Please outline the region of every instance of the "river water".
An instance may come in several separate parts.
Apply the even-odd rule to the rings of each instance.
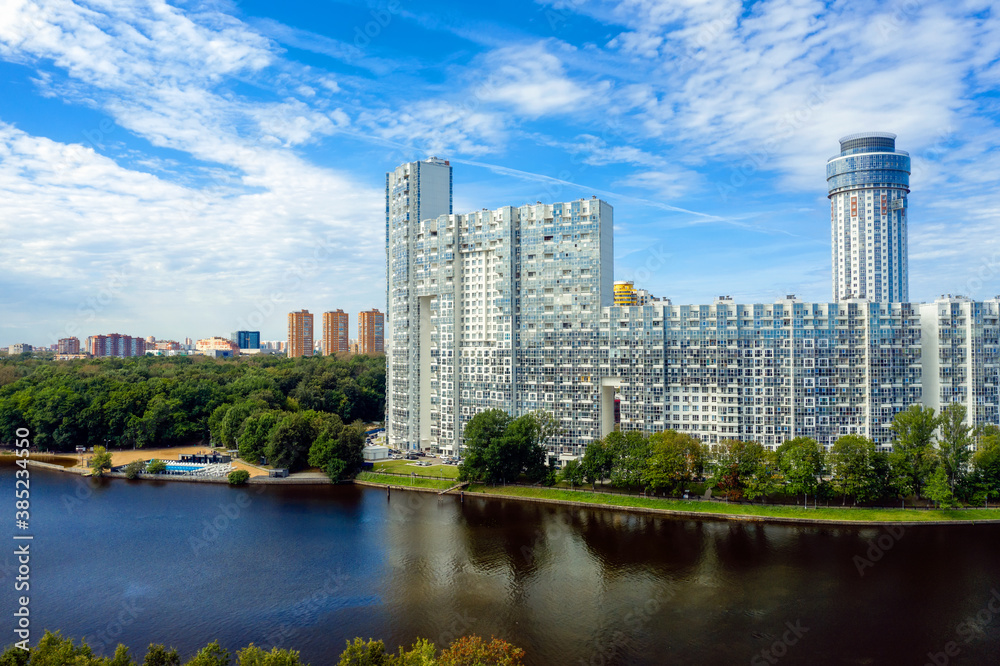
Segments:
[[[347,640],[356,636],[383,638],[392,648],[424,636],[441,645],[469,633],[505,638],[528,651],[528,664],[996,664],[1000,655],[1000,526],[909,527],[891,534],[885,529],[772,525],[656,518],[619,512],[456,497],[355,487],[261,486],[238,489],[218,485],[169,482],[93,481],[32,468],[30,530],[31,535],[30,608],[34,642],[46,627],[86,641],[108,655],[122,641],[141,659],[151,641],[176,646],[186,657],[214,638],[232,650],[250,644],[296,648],[312,665],[335,663]],[[7,548],[0,560],[0,610],[10,619],[15,608],[14,467],[0,467],[0,488],[8,488]],[[2,644],[13,643],[13,619],[8,621]]]

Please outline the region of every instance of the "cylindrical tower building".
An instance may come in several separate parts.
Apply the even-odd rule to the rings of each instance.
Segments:
[[[854,298],[877,302],[908,302],[907,231],[906,210],[909,190],[910,158],[908,153],[895,149],[896,134],[881,132],[865,132],[840,138],[841,153],[827,161],[828,196],[831,203],[832,266],[833,298],[838,301]]]

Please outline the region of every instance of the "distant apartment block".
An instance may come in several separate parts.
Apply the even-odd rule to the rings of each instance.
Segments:
[[[93,357],[124,357],[141,356],[145,354],[145,340],[140,337],[135,337],[113,333],[111,334],[90,336],[87,340],[87,350]]]
[[[322,316],[323,326],[321,350],[323,354],[330,355],[340,352],[349,352],[349,315],[341,309],[333,311],[324,312]]]
[[[80,354],[80,340],[76,337],[71,337],[69,338],[63,338],[58,340],[56,352],[59,354]]]
[[[16,344],[10,345],[8,352],[10,355],[34,352],[34,348],[32,345],[24,343],[18,343]]]
[[[297,311],[288,314],[288,329],[287,356],[291,358],[306,356],[313,356],[314,344],[314,316],[306,310]]]
[[[260,331],[234,331],[231,335],[231,340],[236,343],[239,349],[246,350],[259,350],[261,346],[260,339]]]
[[[358,353],[367,354],[384,353],[384,335],[385,321],[384,314],[375,308],[374,310],[359,312],[358,331]]]
[[[196,351],[201,354],[218,357],[239,356],[240,349],[237,343],[224,337],[215,336],[197,340],[195,347]]]

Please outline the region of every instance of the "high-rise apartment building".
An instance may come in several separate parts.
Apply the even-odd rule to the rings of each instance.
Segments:
[[[384,314],[376,309],[372,310],[360,312],[358,316],[358,338],[357,342],[358,352],[363,354],[384,353],[384,331],[385,325]]]
[[[596,419],[588,368],[578,365],[585,348],[596,349],[600,308],[612,304],[612,206],[595,198],[563,203],[509,207],[411,222],[405,233],[409,252],[406,272],[393,274],[394,287],[402,293],[405,274],[407,298],[390,301],[389,320],[393,324],[389,366],[393,385],[393,404],[386,421],[391,445],[458,451],[464,423],[483,409],[498,408],[517,415],[545,407],[564,425],[555,447],[580,438],[580,412]]]
[[[341,309],[333,311],[324,312],[322,318],[323,324],[322,343],[321,347],[323,355],[330,355],[340,352],[350,352],[349,333],[349,315]]]
[[[306,356],[313,356],[314,336],[313,315],[304,309],[297,312],[291,312],[288,316],[288,330],[287,353],[288,358]]]
[[[140,337],[133,337],[115,333],[105,335],[89,336],[87,342],[87,350],[93,357],[122,357],[141,356],[145,354],[145,340]]]
[[[949,295],[919,306],[922,324],[923,370],[922,376],[923,404],[938,411],[952,403],[963,404],[967,410],[966,423],[971,426],[1000,425],[1000,396],[997,389],[1000,384],[1000,297],[980,302],[959,296]]]
[[[230,338],[232,342],[236,343],[239,349],[250,350],[260,350],[260,331],[246,331],[242,330],[232,332]]]
[[[386,392],[386,421],[388,430],[395,430],[396,436],[392,441],[397,446],[418,445],[419,412],[412,400],[420,381],[419,355],[417,350],[418,328],[429,313],[421,310],[417,292],[414,258],[418,243],[417,234],[421,221],[452,214],[452,169],[449,161],[433,158],[405,164],[386,174],[386,273],[387,279],[386,344],[387,381]]]
[[[59,339],[57,345],[57,353],[62,354],[80,354],[80,340],[76,337],[67,338]]]
[[[877,302],[908,302],[907,235],[907,195],[909,191],[910,159],[908,153],[895,149],[895,134],[880,132],[867,132],[847,136],[840,140],[841,153],[827,161],[828,196],[831,206],[833,300],[860,299]]]

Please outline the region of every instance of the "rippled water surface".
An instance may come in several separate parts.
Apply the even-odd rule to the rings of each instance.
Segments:
[[[94,484],[74,476],[32,469],[31,611],[35,630],[60,629],[109,653],[116,642],[127,643],[140,658],[151,641],[174,645],[186,655],[215,638],[231,649],[251,643],[297,648],[314,665],[334,663],[347,638],[381,637],[393,648],[423,636],[441,644],[466,633],[500,636],[528,650],[530,664],[701,664],[760,663],[859,664],[931,664],[931,654],[952,664],[1000,664],[1000,575],[1000,526],[910,527],[895,536],[876,529],[794,527],[680,520],[493,500],[451,497],[353,487],[252,487],[243,491],[218,485],[108,480]],[[14,606],[12,546],[2,558],[0,609],[10,619]],[[9,525],[13,524],[13,467],[1,467],[0,487],[9,488]]]

